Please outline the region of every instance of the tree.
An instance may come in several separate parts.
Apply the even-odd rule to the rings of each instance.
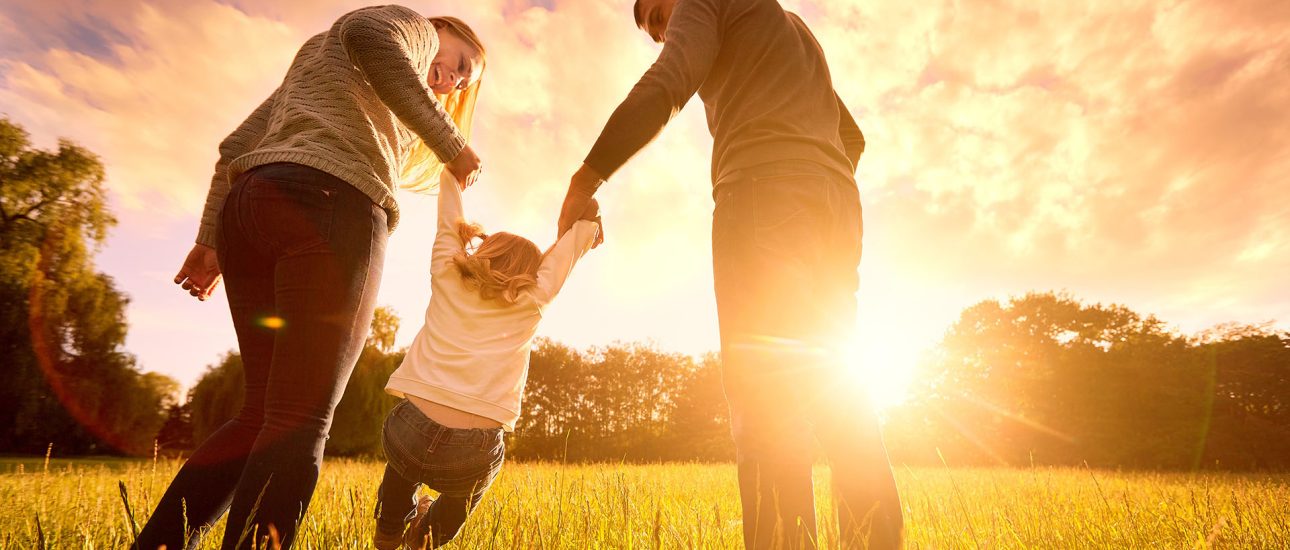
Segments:
[[[390,308],[380,307],[373,319],[370,335],[353,371],[335,412],[326,449],[328,453],[340,455],[374,455],[380,453],[381,430],[386,414],[397,403],[397,399],[385,393],[384,388],[389,376],[402,361],[403,352],[387,353],[392,344],[400,321]],[[196,443],[203,441],[236,415],[243,405],[245,377],[240,353],[230,351],[216,364],[209,367],[190,391],[187,407],[190,412],[193,438]]]
[[[631,461],[717,459],[732,456],[724,397],[721,392],[719,368],[713,356],[698,364],[690,357],[661,351],[651,345],[617,344],[582,353],[550,340],[539,339],[532,350],[522,415],[511,438],[508,453],[513,457],[564,460],[627,460]]]
[[[393,349],[396,337],[401,321],[391,307],[382,306],[375,309],[370,332],[366,342],[366,347],[374,348],[383,353],[390,353]]]
[[[671,450],[673,454],[664,458],[680,460],[732,460],[734,456],[734,446],[730,431],[729,411],[722,385],[720,356],[714,352],[702,357],[699,363],[684,376],[676,390],[675,404],[667,423],[665,448]]]
[[[151,452],[153,435],[164,419],[164,409],[176,385],[165,377],[141,375],[133,357],[124,351],[126,297],[116,289],[111,278],[96,271],[91,257],[115,221],[107,206],[102,164],[92,153],[64,140],[55,152],[32,149],[27,132],[6,119],[0,119],[0,351],[6,359],[6,383],[0,389],[0,424],[13,430],[0,444],[0,451],[41,452],[50,443],[63,452]]]
[[[182,404],[173,404],[166,409],[166,418],[157,434],[156,439],[159,449],[163,451],[184,451],[193,449],[194,445],[191,409],[186,401]]]
[[[227,422],[233,418],[241,408],[244,401],[245,376],[240,353],[230,351],[217,364],[209,366],[190,391],[188,405],[191,416],[193,441],[198,444],[206,439]]]
[[[1193,341],[1203,355],[1212,375],[1213,399],[1202,459],[1202,464],[1228,468],[1253,469],[1283,468],[1290,464],[1290,332],[1279,331],[1268,325],[1227,324],[1218,326],[1197,336]]]
[[[1069,296],[1050,293],[1033,293],[1001,303],[990,299],[968,308],[948,331],[933,362],[927,365],[913,394],[923,398],[910,406],[922,408],[921,414],[902,413],[899,418],[914,431],[932,439],[948,459],[956,463],[1049,464],[1083,464],[1135,467],[1191,467],[1199,458],[1209,392],[1206,369],[1199,355],[1155,317],[1143,317],[1120,305],[1084,305]]]

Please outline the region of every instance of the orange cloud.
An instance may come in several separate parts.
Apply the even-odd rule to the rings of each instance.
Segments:
[[[836,87],[870,138],[859,176],[866,216],[866,254],[862,268],[862,320],[879,345],[929,345],[961,308],[986,296],[1063,287],[1089,299],[1119,301],[1193,329],[1224,320],[1290,319],[1290,299],[1282,283],[1290,274],[1290,130],[1278,122],[1290,118],[1290,6],[1281,0],[1226,2],[894,2],[785,0],[808,21],[827,52]],[[151,254],[158,267],[177,263],[192,235],[174,227],[195,227],[217,142],[277,84],[298,44],[359,2],[80,2],[62,1],[0,8],[0,34],[19,37],[0,46],[0,110],[27,126],[40,141],[66,135],[103,154],[123,225],[105,254]],[[517,231],[543,244],[553,238],[555,213],[565,185],[614,107],[658,51],[632,24],[629,0],[459,1],[409,3],[424,14],[454,14],[473,24],[489,46],[489,63],[476,122],[475,144],[487,167],[484,180],[466,197],[468,212],[491,228]],[[694,352],[716,348],[708,231],[711,208],[707,166],[711,144],[698,106],[691,106],[608,186],[602,195],[609,241],[580,268],[542,328],[545,334],[579,345],[652,337],[666,347]],[[152,297],[163,267],[149,273],[114,273],[134,300],[132,343],[146,366],[163,365],[188,380],[219,351],[233,345],[226,331],[193,346],[188,357],[167,350],[163,320],[186,316],[190,304]],[[416,325],[427,297],[425,239],[433,227],[432,199],[403,195],[405,221],[391,242],[381,302],[395,306],[407,325]]]

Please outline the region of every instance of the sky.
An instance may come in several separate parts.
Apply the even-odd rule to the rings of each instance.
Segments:
[[[861,361],[886,393],[898,393],[920,351],[934,345],[964,307],[988,299],[1054,289],[1088,302],[1120,303],[1189,334],[1223,322],[1290,322],[1290,65],[1290,3],[1283,0],[893,1],[867,0],[782,0],[808,23],[825,49],[835,86],[869,141],[857,175],[866,217],[858,335]],[[100,251],[96,262],[130,298],[128,347],[145,370],[162,372],[188,385],[236,344],[223,292],[200,304],[170,282],[193,241],[219,143],[277,85],[299,45],[360,3],[345,1],[84,0],[0,1],[0,114],[24,126],[43,149],[66,137],[101,155],[118,224]],[[659,52],[633,25],[630,0],[409,0],[404,4],[426,15],[457,15],[476,28],[490,52],[471,143],[489,168],[466,196],[467,215],[493,230],[520,232],[544,247],[554,239],[556,217],[565,187],[613,109]],[[715,305],[711,291],[709,135],[696,97],[656,141],[626,165],[600,193],[608,241],[581,262],[538,333],[579,348],[637,341],[695,355],[717,349]],[[391,238],[379,300],[404,320],[396,344],[406,346],[418,329],[428,297],[429,249],[435,198],[402,192],[403,222]]]

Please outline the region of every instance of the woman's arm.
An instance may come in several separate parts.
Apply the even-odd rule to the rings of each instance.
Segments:
[[[445,171],[440,178],[438,200],[438,217],[436,233],[432,249],[431,268],[431,273],[438,273],[442,268],[450,263],[453,257],[464,250],[466,244],[462,241],[458,228],[460,223],[464,222],[464,214],[461,194],[462,190],[456,178]]]
[[[419,75],[413,57],[424,58],[427,65],[438,50],[438,34],[432,23],[423,16],[402,6],[381,6],[355,10],[341,23],[340,38],[352,61],[362,72],[380,99],[404,124],[421,138],[444,164],[453,161],[466,145],[466,141],[440,103],[432,94],[424,78]]]
[[[273,105],[274,95],[262,102],[243,123],[222,141],[219,147],[220,156],[216,163],[200,224],[196,242],[212,248],[216,247],[218,240],[219,213],[223,205],[231,184],[228,178],[228,166],[234,159],[253,150],[264,137]]]

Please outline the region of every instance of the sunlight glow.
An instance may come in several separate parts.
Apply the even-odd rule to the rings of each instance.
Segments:
[[[867,391],[877,410],[881,412],[903,403],[909,398],[908,392],[918,360],[926,343],[917,338],[901,337],[898,330],[892,328],[872,327],[868,330],[858,332],[851,338],[846,353],[856,383]]]

